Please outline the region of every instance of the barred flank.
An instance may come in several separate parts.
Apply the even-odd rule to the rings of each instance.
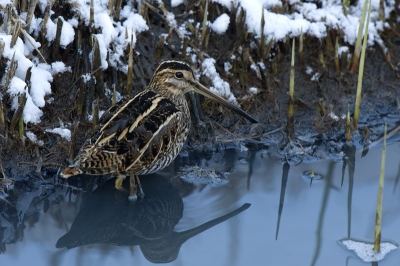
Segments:
[[[71,168],[67,167],[61,174],[62,177],[64,178],[68,178],[72,176],[74,176],[80,174],[80,172],[74,168]]]

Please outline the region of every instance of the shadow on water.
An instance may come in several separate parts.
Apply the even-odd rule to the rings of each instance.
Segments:
[[[110,180],[93,192],[84,202],[68,233],[61,237],[56,244],[57,249],[65,247],[69,249],[85,245],[100,243],[122,246],[132,246],[139,245],[143,254],[148,261],[156,263],[165,263],[174,261],[178,256],[179,250],[184,242],[212,227],[229,219],[250,207],[250,204],[245,204],[241,207],[229,213],[192,229],[181,232],[175,232],[174,227],[182,217],[184,206],[178,190],[171,182],[159,175],[150,175],[142,179],[142,187],[146,194],[143,200],[136,202],[131,202],[127,200],[128,192],[122,192],[114,188],[114,180]]]
[[[288,177],[290,166],[287,162],[283,164],[282,179],[280,196],[279,206],[277,224],[275,240],[277,240],[279,231],[280,221],[283,208],[285,194]]]
[[[343,149],[345,156],[342,171],[342,180],[341,184],[343,185],[344,175],[346,165],[348,165],[348,170],[349,184],[348,191],[347,204],[348,222],[347,227],[348,225],[347,234],[347,238],[350,239],[351,235],[351,214],[353,189],[354,183],[355,161],[356,147],[353,145],[345,145],[344,144]]]
[[[326,209],[330,192],[334,167],[334,162],[331,162],[328,167],[328,171],[326,175],[326,177],[321,207],[318,219],[318,223],[317,227],[316,236],[317,237],[315,250],[311,265],[316,265],[316,262],[319,256],[322,240],[322,229],[324,216]]]

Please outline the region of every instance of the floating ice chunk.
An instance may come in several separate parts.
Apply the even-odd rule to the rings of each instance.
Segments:
[[[369,262],[378,261],[382,260],[385,256],[387,254],[391,251],[397,249],[398,246],[392,243],[388,242],[381,242],[380,247],[380,252],[377,252],[373,250],[374,245],[369,243],[364,242],[350,239],[342,239],[344,240],[339,240],[339,243],[343,244],[343,246],[350,250],[354,251],[364,262]]]
[[[69,141],[71,141],[71,131],[69,129],[61,128],[56,128],[52,129],[47,129],[44,131],[53,133],[58,134],[63,138],[64,138]]]
[[[216,18],[215,20],[211,25],[211,29],[218,34],[224,34],[228,28],[230,20],[230,17],[225,13]]]

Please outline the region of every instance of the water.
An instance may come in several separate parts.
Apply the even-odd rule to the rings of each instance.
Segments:
[[[157,175],[141,178],[146,197],[141,203],[129,203],[125,193],[113,189],[113,181],[100,181],[96,178],[82,177],[71,180],[69,186],[81,187],[73,190],[65,184],[54,186],[50,177],[45,184],[40,177],[18,182],[15,186],[20,192],[15,202],[11,193],[9,199],[13,205],[2,203],[0,239],[4,241],[0,247],[4,252],[0,257],[0,265],[152,265],[151,261],[172,261],[171,265],[311,265],[314,259],[317,265],[370,265],[357,258],[355,254],[342,248],[336,241],[348,237],[373,241],[376,206],[382,149],[374,147],[362,159],[360,150],[355,151],[355,164],[348,159],[342,186],[342,161],[337,159],[311,160],[307,163],[295,164],[283,164],[278,153],[272,149],[243,151],[231,149],[218,153],[199,156],[190,155],[178,158],[175,163]],[[383,205],[382,238],[400,243],[400,187],[395,188],[396,179],[399,175],[400,143],[392,143],[387,148]],[[196,164],[216,175],[230,172],[225,180],[219,177],[207,183],[203,178],[186,183],[176,176],[180,166]],[[400,258],[400,250],[389,253],[378,265],[398,265]],[[310,179],[303,174],[312,168],[323,177],[313,180],[310,187]],[[71,249],[56,248],[60,247],[79,245]],[[278,213],[280,213],[279,230],[277,235]],[[55,176],[50,170],[44,177]],[[352,165],[355,166],[353,179],[351,173]],[[85,192],[95,188],[93,193]],[[349,202],[351,217],[349,222]],[[104,242],[100,244],[88,243]]]

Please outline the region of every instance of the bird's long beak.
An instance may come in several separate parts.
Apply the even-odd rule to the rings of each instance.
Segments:
[[[194,87],[194,91],[205,96],[214,100],[229,108],[247,119],[251,122],[254,123],[258,123],[258,121],[250,115],[235,105],[229,102],[228,101],[212,92],[204,86],[202,85],[198,82],[197,81]]]

